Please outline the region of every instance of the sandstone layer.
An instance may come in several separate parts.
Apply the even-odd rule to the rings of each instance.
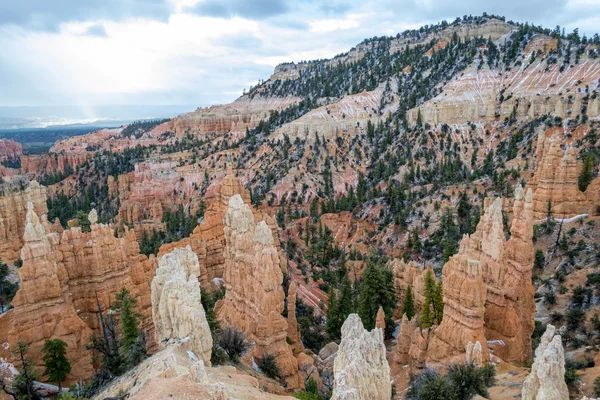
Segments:
[[[553,218],[567,218],[586,213],[592,215],[597,214],[598,196],[598,189],[600,185],[600,178],[596,178],[588,187],[585,193],[580,191],[578,185],[578,179],[581,167],[581,163],[577,160],[577,148],[569,146],[564,151],[561,147],[561,140],[557,133],[550,135],[541,128],[538,132],[535,169],[533,177],[528,183],[528,188],[532,188],[533,196],[533,211],[535,219],[544,219],[547,215],[548,205],[550,201]]]
[[[25,244],[21,252],[23,265],[19,270],[20,288],[13,301],[14,308],[2,316],[0,339],[13,346],[17,339],[21,339],[32,348],[31,357],[38,365],[42,364],[40,350],[46,339],[57,338],[64,340],[68,346],[68,357],[73,367],[72,378],[88,378],[91,374],[91,353],[84,349],[93,331],[99,332],[99,308],[105,313],[115,301],[115,295],[125,287],[138,302],[137,312],[141,314],[140,325],[145,337],[147,347],[151,352],[155,347],[150,298],[150,284],[155,268],[155,259],[150,260],[139,253],[139,247],[133,232],[127,229],[123,238],[114,238],[112,227],[95,223],[98,219],[92,212],[90,216],[91,231],[86,233],[77,228],[67,229],[60,236],[48,222],[44,214],[40,220],[34,210],[33,204],[29,202],[24,237]]]
[[[342,326],[342,339],[334,363],[334,385],[332,400],[358,400],[362,399],[387,400],[391,399],[390,369],[386,357],[386,350],[383,340],[383,333],[381,329],[375,328],[370,332],[365,330],[359,316],[355,314],[350,314]]]
[[[231,326],[243,331],[248,339],[254,341],[253,356],[259,359],[267,355],[274,355],[288,388],[297,388],[303,386],[298,373],[298,362],[286,341],[288,322],[281,314],[284,308],[283,275],[279,265],[279,257],[271,230],[263,220],[256,225],[252,211],[238,194],[229,199],[229,207],[224,219],[226,246],[224,253],[225,257],[225,270],[223,279],[226,290],[225,298],[217,303],[215,310],[217,317],[223,326]]]
[[[29,182],[25,177],[16,177],[8,181],[0,183],[0,257],[4,262],[11,263],[18,259],[24,243],[23,239],[28,203],[32,203],[34,211],[39,215],[47,214],[46,195],[46,188],[40,185],[35,181]]]
[[[538,347],[535,352],[535,359],[531,368],[531,372],[523,384],[522,395],[522,400],[563,400],[569,398],[569,391],[564,379],[565,369],[565,357],[561,337],[560,335],[555,334],[555,326],[548,325],[545,332],[542,336]]]
[[[23,154],[22,144],[9,139],[0,138],[0,163],[7,161],[11,161],[19,159]]]
[[[201,294],[199,282],[197,278],[199,274],[199,263],[196,255],[189,246],[183,249],[176,249],[160,258],[155,276],[152,281],[152,314],[157,342],[163,344],[173,339],[183,341],[185,348],[192,352],[207,365],[210,365],[213,340],[201,301]]]
[[[388,261],[387,268],[393,272],[395,289],[398,302],[393,315],[398,318],[401,317],[401,312],[408,288],[410,288],[413,297],[415,314],[419,315],[425,299],[424,292],[424,278],[428,270],[434,271],[430,268],[427,268],[413,261],[406,262],[402,259],[394,259]]]

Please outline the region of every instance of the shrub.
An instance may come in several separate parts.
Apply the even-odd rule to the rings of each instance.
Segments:
[[[242,355],[251,347],[250,343],[246,342],[244,333],[234,328],[226,327],[217,334],[217,343],[226,353],[232,362],[237,362]]]
[[[600,397],[600,376],[594,380],[593,390],[596,397]]]
[[[258,360],[257,364],[263,373],[270,378],[274,379],[278,379],[280,376],[280,371],[274,355],[269,354],[265,356]]]
[[[565,382],[570,390],[575,389],[580,380],[580,376],[577,373],[577,366],[572,360],[568,359],[565,362],[565,375],[564,373]]]

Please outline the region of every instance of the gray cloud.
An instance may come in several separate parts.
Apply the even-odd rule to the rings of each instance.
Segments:
[[[164,0],[26,0],[14,1],[0,1],[0,25],[18,25],[33,30],[45,30],[56,31],[61,22],[104,19],[117,20],[123,20],[130,17],[144,17],[163,20],[168,18],[170,9]]]
[[[261,20],[286,13],[290,9],[287,1],[283,0],[256,0],[252,1],[244,0],[204,0],[195,6],[191,11],[200,15],[224,18],[241,17],[257,20]]]
[[[91,26],[86,30],[85,35],[92,36],[104,37],[108,37],[107,33],[104,26],[101,24],[95,24]]]

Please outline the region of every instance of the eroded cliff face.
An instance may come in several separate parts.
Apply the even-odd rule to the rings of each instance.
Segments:
[[[35,181],[29,182],[25,177],[16,177],[6,182],[0,183],[0,257],[4,262],[11,263],[19,258],[21,249],[24,244],[23,236],[26,224],[26,216],[28,203],[32,203],[34,211],[39,215],[47,214],[46,195],[46,188],[40,185]]]
[[[0,138],[0,162],[19,159],[23,154],[22,144],[9,139]]]
[[[128,289],[133,297],[138,300],[138,311],[141,315],[140,326],[145,334],[146,344],[150,352],[155,348],[154,331],[151,315],[150,284],[155,268],[155,260],[141,255],[133,231],[127,230],[123,238],[115,238],[111,227],[98,223],[94,212],[90,213],[91,232],[85,233],[79,228],[67,229],[60,236],[47,221],[44,214],[40,220],[35,212],[33,204],[29,202],[24,235],[24,246],[21,252],[23,266],[19,269],[20,287],[13,301],[14,308],[2,316],[1,340],[5,341],[12,347],[19,338],[32,347],[31,357],[39,365],[43,364],[40,350],[46,339],[58,338],[67,342],[69,362],[73,365],[71,378],[87,378],[92,375],[91,353],[85,349],[92,332],[99,330],[98,307],[106,312],[114,302],[116,294],[123,288]]]
[[[484,326],[484,318],[486,299],[486,287],[483,281],[482,270],[479,261],[469,259],[464,253],[463,246],[468,246],[468,237],[464,237],[461,243],[461,252],[454,256],[444,265],[442,278],[444,310],[441,324],[435,329],[435,333],[429,344],[427,352],[427,363],[446,363],[462,358],[466,352],[468,343],[475,342],[483,343],[483,349],[484,359],[489,360],[486,342]]]
[[[555,334],[555,327],[552,325],[548,325],[545,332],[542,336],[538,347],[535,352],[535,359],[531,368],[531,372],[523,384],[522,395],[522,400],[563,400],[569,398],[569,391],[564,379],[565,369],[565,360],[564,351],[560,335]]]
[[[375,328],[370,332],[365,330],[359,316],[355,314],[350,314],[342,326],[342,339],[334,363],[334,388],[331,400],[358,400],[362,399],[385,400],[391,399],[390,369],[386,357],[386,350],[383,340],[383,333],[381,329]]]
[[[49,174],[54,174],[59,172],[64,173],[69,169],[73,171],[87,160],[91,155],[91,153],[87,154],[68,152],[62,152],[58,153],[52,153],[21,156],[21,173],[28,174],[37,177]]]
[[[539,220],[547,217],[548,203],[551,202],[552,214],[555,218],[568,218],[585,213],[592,215],[598,214],[596,206],[599,205],[598,190],[600,186],[600,178],[596,178],[588,187],[585,193],[580,191],[578,187],[578,179],[582,164],[577,159],[577,148],[569,146],[564,151],[561,146],[561,139],[557,132],[545,132],[542,127],[538,132],[536,155],[536,164],[533,177],[528,183],[528,188],[532,188],[533,196],[533,208],[534,218]]]
[[[282,286],[283,275],[279,265],[279,258],[271,230],[263,220],[256,225],[252,211],[239,195],[235,195],[229,199],[229,207],[224,219],[226,246],[224,253],[225,257],[225,268],[223,279],[226,290],[225,298],[217,303],[215,310],[218,319],[223,326],[231,326],[243,331],[248,339],[254,341],[253,356],[259,359],[267,355],[274,355],[288,388],[296,388],[304,386],[298,374],[298,362],[286,341],[288,323],[281,313],[284,307],[284,294]]]
[[[248,96],[244,96],[227,105],[212,106],[208,108],[199,108],[195,111],[178,117],[172,120],[172,129],[177,135],[181,137],[188,133],[205,137],[211,134],[240,133],[245,133],[246,129],[251,129],[257,126],[260,121],[269,118],[271,111],[280,111],[302,100],[296,97],[274,98],[264,98],[260,96],[252,98]]]
[[[0,323],[2,330],[3,351],[7,353],[4,357],[10,359],[8,352],[20,339],[30,346],[30,357],[39,368],[43,367],[41,350],[46,339],[57,338],[67,343],[67,356],[72,366],[72,372],[68,378],[88,377],[92,375],[91,353],[84,349],[89,340],[92,331],[77,314],[69,288],[65,283],[68,279],[68,274],[64,266],[59,261],[56,254],[59,238],[57,233],[47,232],[34,210],[33,205],[30,201],[27,212],[24,236],[24,245],[21,251],[23,264],[19,271],[20,287],[12,303],[14,307],[0,317]]]
[[[409,111],[408,117],[410,124],[417,120],[420,111],[423,123],[436,124],[440,123],[457,124],[473,121],[481,121],[485,122],[502,121],[512,115],[520,119],[533,119],[545,115],[551,115],[563,118],[577,118],[582,107],[586,107],[588,117],[597,117],[600,113],[600,97],[589,98],[586,88],[593,90],[598,87],[598,80],[600,76],[600,62],[584,55],[579,63],[561,72],[559,63],[547,65],[544,59],[539,57],[535,60],[535,51],[530,51],[525,54],[521,66],[508,71],[499,69],[489,69],[486,64],[481,70],[475,65],[470,66],[444,86],[443,91],[438,95],[420,106]],[[556,40],[548,37],[540,37],[532,47],[545,48],[544,53],[556,47]]]
[[[160,258],[156,275],[152,281],[152,315],[155,328],[156,340],[162,347],[171,340],[181,341],[186,349],[193,352],[196,356],[206,364],[210,365],[213,340],[201,301],[200,285],[198,280],[199,268],[198,258],[188,245],[185,249],[176,249]]]

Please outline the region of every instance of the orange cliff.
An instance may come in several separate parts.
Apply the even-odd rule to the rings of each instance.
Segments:
[[[21,156],[21,173],[36,176],[41,176],[49,174],[64,173],[68,170],[74,171],[91,157],[91,153],[87,154],[82,154],[70,152],[63,152],[59,153],[48,153],[44,154]]]
[[[556,218],[568,218],[581,214],[597,215],[600,204],[600,178],[595,178],[584,192],[579,191],[578,180],[581,164],[577,159],[577,149],[573,147],[567,147],[564,151],[561,147],[561,140],[557,133],[548,136],[551,131],[546,132],[541,128],[538,134],[538,139],[536,153],[536,162],[534,176],[528,183],[528,188],[532,188],[533,196],[533,210],[534,218],[539,220],[547,217],[548,203],[551,202],[552,215]]]
[[[224,252],[225,246],[225,239],[223,219],[227,211],[229,200],[234,194],[239,194],[246,203],[250,203],[250,196],[249,191],[245,189],[239,180],[232,173],[228,173],[224,179],[216,187],[216,194],[205,212],[203,222],[194,229],[192,235],[178,242],[165,244],[159,249],[158,257],[170,252],[175,248],[180,248],[190,245],[191,249],[197,254],[200,261],[200,273],[199,280],[203,288],[208,288],[213,280],[222,278],[225,264]]]
[[[403,365],[409,364],[413,368],[422,368],[425,360],[427,365],[445,364],[469,357],[480,359],[484,362],[489,360],[487,344],[489,340],[494,343],[490,352],[507,362],[529,361],[532,357],[531,338],[533,332],[535,310],[534,291],[531,279],[533,267],[534,251],[532,239],[533,229],[532,193],[530,188],[526,193],[517,185],[513,207],[513,219],[511,227],[511,238],[507,241],[504,234],[502,216],[503,201],[499,197],[492,202],[486,200],[485,211],[473,235],[464,235],[458,252],[443,266],[443,291],[444,311],[441,325],[432,330],[421,331],[416,320],[410,321],[404,315],[400,330],[394,361]],[[474,348],[478,354],[474,355]]]
[[[24,244],[23,237],[25,229],[25,223],[28,203],[32,203],[34,211],[39,215],[48,213],[46,202],[46,188],[40,185],[35,181],[29,182],[25,177],[16,177],[10,180],[0,183],[0,259],[5,262],[12,263],[20,257],[20,251]]]
[[[291,346],[287,344],[288,322],[281,314],[284,308],[283,275],[279,265],[279,257],[272,231],[263,220],[256,224],[252,212],[239,194],[229,198],[229,207],[224,219],[226,244],[225,253],[225,270],[223,279],[226,290],[225,297],[216,304],[215,312],[222,326],[232,326],[244,332],[247,338],[255,343],[252,352],[254,359],[260,359],[268,355],[274,355],[280,368],[281,375],[288,388],[296,388],[303,387],[302,379],[299,374],[298,360],[294,357]]]
[[[5,139],[1,138],[0,141],[0,162],[18,159],[18,158],[22,157],[23,153],[22,145],[19,143],[9,139]]]
[[[139,253],[139,246],[132,231],[127,230],[123,238],[115,238],[111,227],[97,223],[95,211],[90,212],[91,232],[82,232],[80,227],[66,230],[60,236],[46,220],[45,215],[39,220],[30,202],[24,235],[25,245],[22,251],[23,266],[19,270],[20,288],[12,303],[14,307],[0,317],[0,341],[8,343],[11,348],[19,338],[32,347],[31,357],[37,365],[42,365],[40,350],[46,339],[59,338],[68,344],[67,356],[73,367],[70,379],[89,378],[93,372],[91,364],[91,353],[85,350],[91,334],[99,329],[98,305],[106,312],[114,302],[116,293],[126,287],[138,302],[138,311],[141,315],[141,325],[149,351],[156,348],[151,311],[150,286],[156,267],[156,260],[147,258]]]

